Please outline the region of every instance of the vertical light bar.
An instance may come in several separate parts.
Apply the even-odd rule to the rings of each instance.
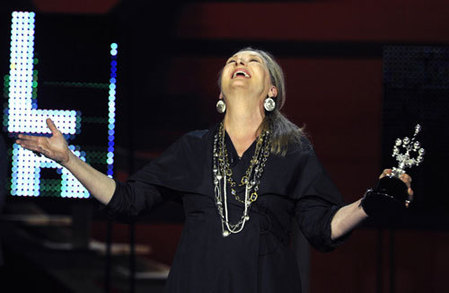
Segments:
[[[116,96],[116,89],[117,67],[117,60],[118,46],[115,42],[110,45],[111,50],[110,51],[111,59],[109,91],[108,104],[108,141],[107,164],[107,176],[112,177],[113,173],[114,151],[115,129],[115,120],[116,102],[115,104]]]
[[[34,32],[35,12],[13,12],[12,15],[10,53],[9,97],[9,116],[12,116],[8,129],[11,133],[16,128],[17,120],[23,113],[32,108],[32,99],[34,43]]]

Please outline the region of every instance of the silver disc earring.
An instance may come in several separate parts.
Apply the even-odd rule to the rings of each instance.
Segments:
[[[264,107],[266,111],[270,112],[274,110],[276,106],[276,104],[273,98],[271,97],[267,97],[264,101]]]
[[[223,99],[219,99],[216,104],[216,108],[218,113],[224,113],[226,110],[226,104],[224,100]]]

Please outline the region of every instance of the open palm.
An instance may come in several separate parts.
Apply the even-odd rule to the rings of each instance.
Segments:
[[[60,131],[57,128],[52,120],[49,117],[46,121],[47,125],[52,133],[51,137],[36,136],[19,134],[18,138],[16,142],[21,146],[29,150],[37,152],[42,154],[48,158],[53,160],[59,163],[63,164],[69,160],[69,156],[70,152],[67,142]]]

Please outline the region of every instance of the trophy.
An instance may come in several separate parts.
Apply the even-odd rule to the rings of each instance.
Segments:
[[[411,200],[407,191],[407,186],[399,177],[405,173],[405,169],[410,167],[417,166],[422,162],[425,151],[421,146],[419,141],[416,140],[416,137],[421,130],[421,126],[417,124],[412,138],[406,137],[402,139],[398,138],[395,142],[392,156],[396,159],[398,163],[397,167],[392,167],[392,173],[380,179],[376,187],[367,191],[362,201],[362,205],[365,211],[368,215],[380,218],[390,218],[398,215],[399,212],[410,206]]]

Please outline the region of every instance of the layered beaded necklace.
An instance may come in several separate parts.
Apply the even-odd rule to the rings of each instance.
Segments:
[[[255,151],[251,160],[248,168],[238,184],[239,187],[245,187],[245,195],[243,200],[238,194],[235,189],[237,184],[232,177],[232,172],[228,158],[228,154],[225,142],[225,131],[223,122],[221,122],[218,130],[214,137],[213,152],[213,176],[215,201],[221,220],[223,237],[227,237],[232,233],[234,234],[242,231],[246,223],[249,219],[249,211],[252,203],[257,200],[260,181],[265,165],[270,153],[270,133],[267,129],[261,133],[257,139]],[[229,185],[230,192],[234,196],[236,200],[244,204],[243,214],[237,223],[231,224],[229,220],[227,198],[227,185]]]

